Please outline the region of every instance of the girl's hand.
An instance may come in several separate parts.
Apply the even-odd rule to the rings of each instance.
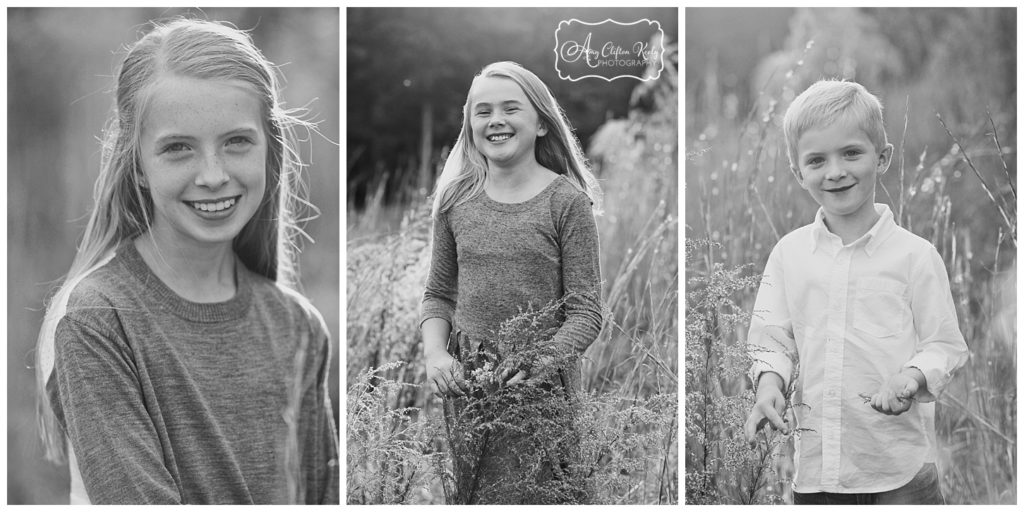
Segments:
[[[502,376],[502,381],[507,385],[512,386],[527,383],[533,383],[538,384],[544,381],[548,373],[547,371],[531,372],[524,370],[519,370],[511,369],[504,372]],[[535,366],[537,369],[549,369],[554,363],[554,359],[550,357],[542,357]]]
[[[468,386],[466,382],[462,377],[463,371],[462,365],[446,352],[426,360],[427,381],[433,384],[435,392],[447,396],[464,396],[468,391]]]

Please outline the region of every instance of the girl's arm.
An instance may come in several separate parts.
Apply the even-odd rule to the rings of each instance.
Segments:
[[[455,240],[445,214],[439,213],[434,217],[430,268],[423,299],[420,329],[423,340],[424,359],[428,384],[434,384],[435,391],[445,394],[462,394],[460,388],[462,372],[458,362],[449,354],[447,344],[451,332],[457,297],[458,264]]]
[[[317,360],[318,364],[310,365],[315,372],[311,377],[315,379],[303,398],[303,428],[307,430],[302,437],[305,441],[302,460],[303,470],[306,476],[305,504],[340,504],[338,435],[333,418],[332,406],[328,390],[328,382],[331,359],[331,344],[325,326],[320,334],[320,348]]]
[[[562,265],[562,274],[565,302],[566,319],[555,335],[554,342],[567,344],[581,355],[590,346],[600,333],[602,321],[600,258],[598,233],[589,197],[577,193],[557,219]]]
[[[56,332],[54,372],[47,386],[59,420],[73,448],[90,502],[96,504],[181,504],[181,491],[166,467],[159,437],[145,404],[130,348],[118,337],[66,316],[58,325]]]

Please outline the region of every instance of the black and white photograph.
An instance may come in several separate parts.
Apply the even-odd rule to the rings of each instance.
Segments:
[[[340,500],[339,428],[340,278],[339,8],[272,9],[268,8],[8,8],[7,13],[7,286],[7,503],[16,504],[337,504]]]
[[[1017,504],[1016,149],[1017,11],[1013,8],[849,8],[689,8],[685,10],[685,345],[685,504]]]
[[[349,8],[346,12],[346,380],[347,384],[345,502],[349,504],[679,504],[678,125],[678,9],[670,8]]]

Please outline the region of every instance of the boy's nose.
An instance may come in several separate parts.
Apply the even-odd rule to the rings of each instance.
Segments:
[[[837,180],[842,178],[846,176],[846,171],[840,163],[836,162],[829,162],[827,166],[825,174],[826,179],[833,180]]]
[[[199,163],[199,168],[196,174],[195,183],[197,186],[201,186],[209,188],[216,188],[228,182],[229,178],[222,161],[219,155],[214,154],[201,159]]]

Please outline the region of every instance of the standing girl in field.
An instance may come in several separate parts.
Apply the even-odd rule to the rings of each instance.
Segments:
[[[432,259],[422,307],[421,322],[427,377],[439,393],[448,396],[456,409],[466,403],[459,398],[467,389],[467,374],[480,369],[478,353],[499,353],[495,343],[500,324],[525,310],[560,302],[561,314],[552,339],[544,342],[571,351],[578,357],[574,363],[553,369],[542,361],[529,361],[500,375],[504,386],[557,386],[570,395],[580,387],[578,358],[596,338],[602,326],[598,235],[593,211],[600,201],[600,191],[567,120],[547,87],[531,72],[512,62],[497,62],[486,67],[474,79],[465,104],[462,131],[444,167],[434,195]],[[518,439],[530,433],[495,432],[470,478],[456,467],[456,480],[465,501],[479,503],[547,501],[545,497],[517,495],[522,483],[564,478],[565,461],[546,463],[539,471],[517,456]],[[580,496],[553,496],[553,501],[578,501]]]
[[[337,441],[327,389],[330,345],[324,322],[314,307],[297,292],[295,210],[301,203],[294,127],[307,124],[282,108],[275,68],[253,44],[248,34],[218,23],[179,19],[154,28],[130,48],[117,75],[115,109],[105,133],[101,171],[94,189],[95,205],[69,274],[49,305],[38,342],[37,369],[40,423],[48,458],[70,462],[72,503],[338,503]]]

